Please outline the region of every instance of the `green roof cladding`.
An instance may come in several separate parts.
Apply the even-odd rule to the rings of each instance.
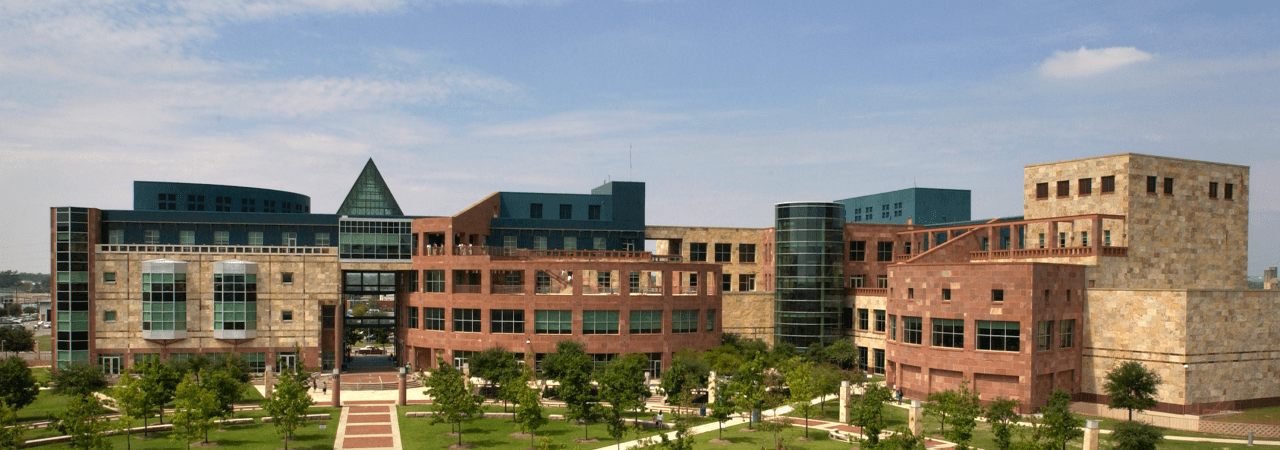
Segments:
[[[343,202],[336,214],[341,215],[372,216],[400,216],[404,215],[373,161],[371,157],[370,158]]]

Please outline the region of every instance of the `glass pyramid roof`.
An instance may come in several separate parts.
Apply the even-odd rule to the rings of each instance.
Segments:
[[[404,215],[371,158],[370,158],[337,212],[338,215],[379,216],[400,216]]]

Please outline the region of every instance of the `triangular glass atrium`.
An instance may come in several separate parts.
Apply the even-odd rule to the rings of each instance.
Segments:
[[[371,157],[336,213],[340,215],[365,216],[402,216],[403,214],[372,159]]]

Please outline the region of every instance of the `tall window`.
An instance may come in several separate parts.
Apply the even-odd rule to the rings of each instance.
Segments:
[[[859,308],[861,309],[857,309],[858,323],[858,329],[863,330],[869,330],[869,309]]]
[[[730,262],[732,253],[732,244],[724,243],[716,243],[714,246],[714,254],[715,262]]]
[[[572,334],[572,312],[568,310],[535,310],[535,334]]]
[[[563,250],[577,250],[577,237],[563,237]]]
[[[430,330],[445,331],[445,312],[444,308],[423,308],[423,328],[426,330]]]
[[[703,262],[707,261],[707,243],[690,243],[690,254],[689,258],[691,262]]]
[[[733,274],[722,274],[721,291],[723,292],[727,292],[731,291],[732,287],[733,279]]]
[[[601,205],[588,205],[588,220],[601,220]]]
[[[755,290],[755,284],[756,274],[739,274],[739,291],[746,292],[750,292]]]
[[[562,220],[569,220],[573,219],[573,208],[571,204],[561,204],[559,207],[559,218]]]
[[[888,282],[887,275],[877,275],[877,288],[882,289],[888,289]]]
[[[1147,192],[1153,194],[1157,192],[1157,187],[1158,181],[1157,177],[1153,176],[1147,176]]]
[[[964,321],[961,319],[942,319],[934,318],[932,321],[932,345],[936,347],[957,348],[963,348],[964,344]]]
[[[1018,352],[1020,348],[1020,322],[1004,321],[976,321],[977,335],[976,349],[980,350],[1001,351]]]
[[[877,242],[877,261],[884,262],[892,261],[894,242]]]
[[[657,334],[662,333],[662,319],[663,311],[659,310],[652,310],[638,311],[634,310],[630,312],[629,323],[629,330],[631,334]]]
[[[406,310],[407,321],[406,326],[410,329],[418,329],[418,324],[419,308],[410,306],[405,308]]]
[[[256,330],[257,311],[256,306],[256,264],[248,264],[221,262],[214,265],[214,330]]]
[[[1073,345],[1073,335],[1075,320],[1071,319],[1069,320],[1063,320],[1059,321],[1059,348],[1071,348]]]
[[[543,218],[543,204],[539,203],[530,203],[530,218],[535,219],[539,219]]]
[[[1092,191],[1092,179],[1090,178],[1078,179],[1078,191],[1079,195],[1090,195]]]
[[[436,293],[440,293],[445,292],[445,275],[443,270],[423,270],[424,286],[423,292]]]
[[[296,232],[283,232],[282,237],[281,246],[296,246],[298,245]]]
[[[603,311],[583,310],[583,335],[598,334],[618,334],[619,330],[619,312],[615,310],[609,311]]]
[[[850,241],[849,246],[849,261],[865,261],[866,245],[866,241]]]
[[[708,309],[706,315],[706,332],[710,333],[715,331],[716,311],[715,309]]]
[[[1043,351],[1052,349],[1053,333],[1053,321],[1041,321],[1036,323],[1036,350]]]
[[[1101,178],[1101,193],[1110,193],[1115,191],[1115,176],[1105,176]]]
[[[1057,181],[1057,197],[1065,197],[1069,196],[1069,181]]]
[[[1165,177],[1163,181],[1164,181],[1163,186],[1163,193],[1167,195],[1172,195],[1174,188],[1174,179]]]
[[[889,340],[897,340],[897,315],[889,315]]]
[[[754,263],[756,260],[756,244],[739,244],[739,263]]]
[[[693,333],[697,332],[698,326],[698,310],[673,310],[672,333]]]
[[[524,334],[524,310],[500,309],[490,309],[491,326],[490,333],[519,334]]]
[[[1234,190],[1234,185],[1231,183],[1226,183],[1224,187],[1224,199],[1229,200],[1233,200]]]
[[[481,309],[465,309],[453,308],[453,332],[473,332],[477,333],[481,332],[482,321],[481,323]]]
[[[186,331],[186,263],[170,262],[163,260],[144,262],[142,277],[142,330],[147,331]]]
[[[1036,188],[1036,199],[1047,199],[1049,195],[1049,188],[1048,183],[1037,183]]]
[[[875,320],[875,326],[874,331],[879,332],[886,332],[886,314],[885,310],[874,310]]]
[[[178,233],[180,238],[179,241],[180,245],[195,245],[195,232],[191,230],[182,230]]]
[[[1218,198],[1218,182],[1208,182],[1208,194],[1209,198]]]
[[[903,326],[903,342],[909,344],[914,344],[918,345],[922,343],[922,318],[918,317],[902,316]]]

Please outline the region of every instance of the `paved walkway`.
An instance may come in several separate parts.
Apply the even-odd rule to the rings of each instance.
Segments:
[[[344,406],[339,424],[335,441],[334,449],[401,449],[401,442],[400,433],[395,406],[393,402],[369,402],[370,404]]]

